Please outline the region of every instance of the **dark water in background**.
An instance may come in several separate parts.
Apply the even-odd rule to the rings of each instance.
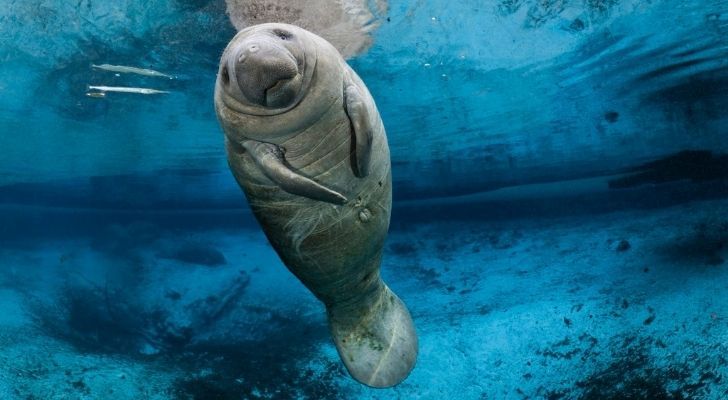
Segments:
[[[542,363],[544,371],[508,374],[490,364],[475,375],[431,360],[449,352],[442,336],[426,335],[452,325],[458,331],[487,326],[486,319],[455,323],[459,315],[475,315],[491,298],[476,291],[500,286],[484,278],[478,288],[458,288],[454,272],[475,276],[485,271],[459,248],[478,248],[495,265],[511,256],[499,253],[506,248],[528,254],[517,246],[540,235],[520,226],[566,220],[586,230],[564,235],[575,243],[601,239],[600,232],[620,231],[612,237],[635,236],[627,245],[639,251],[659,224],[665,237],[691,235],[697,242],[649,262],[652,270],[689,260],[723,269],[726,217],[722,211],[728,187],[728,1],[621,0],[452,2],[416,1],[391,4],[368,52],[349,60],[373,93],[386,126],[392,152],[395,204],[387,253],[393,262],[412,264],[408,273],[395,273],[407,303],[417,302],[418,285],[428,281],[437,293],[428,297],[438,312],[413,306],[423,332],[423,354],[411,382],[394,392],[368,392],[352,385],[334,357],[309,372],[296,363],[315,358],[322,346],[329,346],[325,325],[315,302],[286,273],[266,244],[227,168],[211,98],[219,55],[234,32],[221,1],[117,2],[10,1],[0,15],[0,62],[0,266],[6,267],[0,286],[19,292],[36,328],[53,340],[73,344],[80,354],[114,354],[154,364],[179,356],[188,378],[155,376],[161,383],[174,380],[176,389],[149,389],[161,398],[389,398],[436,397],[491,398],[724,398],[723,360],[705,361],[707,377],[682,376],[681,364],[665,362],[674,374],[664,382],[638,358],[621,357],[621,375],[597,374],[603,387],[628,387],[620,394],[608,395],[588,385],[542,378],[552,365]],[[0,394],[22,398],[44,392],[44,384],[67,387],[69,398],[111,398],[96,391],[106,381],[73,372],[60,377],[25,366],[0,376]],[[85,96],[88,84],[153,87],[172,92],[164,97],[111,94],[102,99]],[[707,338],[695,354],[719,352],[728,328],[717,314],[712,331],[673,333],[688,341]],[[147,66],[178,75],[173,81],[90,69],[100,63]],[[303,312],[271,305],[271,298],[255,294],[281,283],[306,305]],[[612,289],[636,292],[649,320],[655,308],[655,287],[626,278]],[[523,257],[521,270],[540,269],[547,250]],[[606,346],[619,332],[606,321],[604,331],[587,331]],[[57,304],[57,315],[39,318],[31,304]],[[632,340],[664,341],[671,352],[680,354],[680,346],[655,333]],[[165,278],[160,271],[193,264],[192,272]],[[576,257],[569,264],[577,271],[601,266]],[[520,316],[516,306],[491,305],[504,315]],[[503,287],[537,284],[522,274]],[[270,264],[281,271],[260,277],[253,270]],[[107,302],[117,293],[120,306],[97,308],[88,305]],[[117,398],[138,398],[133,390],[120,385]],[[470,389],[457,393],[446,381],[456,381]],[[464,360],[475,365],[486,364],[472,352]],[[237,263],[254,258],[258,264],[238,270]],[[513,360],[528,351],[513,345]],[[572,360],[567,350],[549,359]],[[691,280],[682,272],[666,279]],[[564,244],[547,252],[564,255]],[[590,342],[575,334],[570,343]],[[532,313],[549,313],[542,303]],[[502,232],[495,240],[483,231]],[[655,327],[641,316],[638,325]],[[233,360],[247,360],[243,370]]]
[[[502,2],[481,6],[465,1],[439,8],[436,3],[393,4],[377,33],[372,48],[351,61],[375,96],[388,131],[394,165],[397,200],[479,192],[505,186],[613,174],[685,150],[725,151],[726,29],[725,1],[637,2],[613,1]],[[86,194],[97,194],[103,207],[109,199],[138,206],[181,207],[200,203],[220,205],[237,203],[238,192],[228,178],[220,146],[221,138],[210,99],[220,52],[233,33],[220,2],[172,2],[162,5],[88,3],[84,8],[37,1],[34,7],[13,2],[3,22],[12,39],[3,50],[1,119],[8,133],[2,136],[2,199],[8,203],[34,196],[42,203],[95,201]],[[121,94],[101,100],[85,96],[87,84],[153,87],[173,91],[169,96],[137,96]],[[174,80],[115,74],[90,68],[91,63],[148,65],[179,76]],[[55,189],[47,184],[80,189],[65,191],[68,201],[51,194],[52,201],[41,199]],[[76,25],[63,24],[65,16],[80,14]],[[125,6],[137,13],[133,19],[122,12]],[[134,195],[138,190],[149,193],[141,199]]]

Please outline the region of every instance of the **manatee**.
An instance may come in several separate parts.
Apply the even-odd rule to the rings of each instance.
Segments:
[[[414,366],[418,351],[418,340],[412,319],[406,306],[380,278],[380,265],[391,212],[392,194],[390,155],[384,127],[373,99],[365,85],[332,45],[320,37],[297,26],[267,22],[241,30],[224,49],[217,77],[214,100],[217,116],[223,130],[229,166],[267,238],[284,264],[325,306],[330,330],[337,350],[351,376],[359,382],[374,387],[389,387],[404,381]]]

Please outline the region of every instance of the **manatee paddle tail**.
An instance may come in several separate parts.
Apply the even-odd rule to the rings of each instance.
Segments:
[[[327,308],[330,328],[337,350],[349,373],[358,381],[372,387],[380,388],[389,387],[404,380],[410,373],[416,361],[418,341],[412,319],[405,305],[383,282],[382,288],[366,306],[360,304],[353,308],[364,312],[353,312],[349,307],[335,306]]]

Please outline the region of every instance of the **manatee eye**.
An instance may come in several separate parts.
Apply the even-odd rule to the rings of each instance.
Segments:
[[[222,81],[226,86],[229,85],[230,78],[228,70],[227,65],[224,65],[221,71],[221,77]]]
[[[284,30],[279,29],[275,29],[273,32],[279,39],[283,40],[287,40],[291,39],[293,35],[289,32]]]

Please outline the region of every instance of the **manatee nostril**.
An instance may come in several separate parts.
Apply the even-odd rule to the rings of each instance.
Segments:
[[[252,53],[255,53],[259,51],[260,49],[260,48],[257,44],[253,44],[249,46],[248,51]]]

